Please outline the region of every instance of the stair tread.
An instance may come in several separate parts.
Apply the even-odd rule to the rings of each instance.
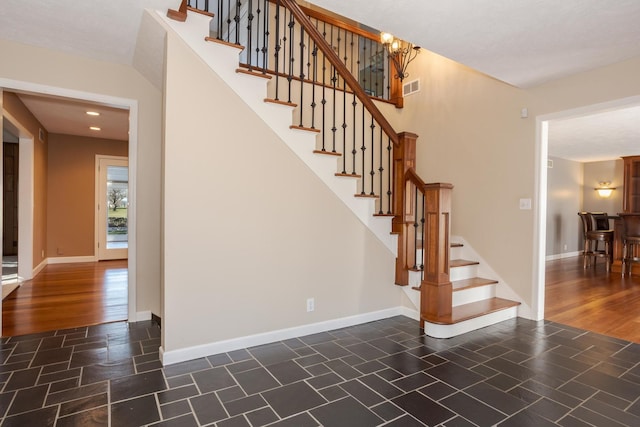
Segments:
[[[316,154],[326,155],[337,156],[342,156],[342,153],[337,152],[333,152],[324,150],[313,150],[313,153]]]
[[[508,309],[513,307],[520,306],[520,302],[495,297],[493,298],[487,299],[454,307],[453,306],[451,316],[444,316],[434,319],[424,319],[430,323],[443,324],[453,324],[475,318],[498,311]]]
[[[212,37],[205,37],[205,41],[210,42],[216,43],[236,48],[240,50],[244,50],[246,48],[243,46],[235,43],[227,42],[223,40],[219,40],[219,39]]]
[[[265,102],[270,103],[287,106],[289,107],[296,108],[297,106],[297,104],[285,101],[278,100],[269,98],[265,98],[264,101]]]
[[[467,260],[461,259],[457,259],[455,260],[451,260],[450,263],[450,268],[467,266],[472,265],[477,265],[480,263],[477,261]]]
[[[478,287],[494,284],[498,283],[498,281],[492,279],[488,279],[477,277],[466,279],[456,281],[452,281],[453,292]]]
[[[454,248],[452,247],[461,247],[465,246],[461,243],[453,242],[455,243],[451,243],[450,246],[450,247]]]
[[[293,125],[292,125],[288,127],[291,129],[305,131],[317,133],[319,133],[322,131],[319,129],[301,126]]]
[[[242,68],[238,68],[237,70],[236,68],[236,73],[238,73],[257,77],[269,80],[273,77],[272,76],[268,74],[262,73],[258,71],[254,71]]]

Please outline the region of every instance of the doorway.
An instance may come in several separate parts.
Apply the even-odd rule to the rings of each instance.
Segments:
[[[18,287],[18,182],[19,152],[18,137],[7,132],[3,132],[3,145],[2,149],[3,157],[3,202],[2,219],[3,223],[2,256],[2,299]]]
[[[534,250],[532,294],[532,318],[536,320],[544,320],[545,292],[547,212],[547,182],[549,142],[549,124],[554,120],[573,118],[640,105],[640,96],[636,96],[564,111],[536,117],[536,124],[535,191],[537,202],[537,208],[534,221],[534,232],[537,237]]]
[[[95,214],[96,250],[98,261],[120,259],[126,259],[128,255],[128,216],[129,178],[128,159],[123,157],[96,155],[96,210]]]
[[[50,98],[76,100],[128,111],[129,132],[128,157],[132,162],[129,166],[127,228],[128,265],[127,292],[127,319],[132,322],[146,319],[147,312],[137,313],[136,264],[136,225],[135,206],[138,139],[137,135],[138,113],[136,100],[43,85],[8,79],[0,78],[0,97],[3,89],[14,92],[40,95]],[[34,253],[40,254],[40,250],[35,251],[33,243],[34,236],[33,231],[34,215],[33,202],[34,146],[34,136],[22,124],[3,108],[2,112],[5,120],[0,121],[0,127],[8,122],[19,129],[20,162],[19,201],[20,234],[19,239],[19,277],[25,272],[25,280],[29,279],[48,264],[48,258],[41,263],[34,263]],[[35,135],[37,144],[46,144],[36,130]]]

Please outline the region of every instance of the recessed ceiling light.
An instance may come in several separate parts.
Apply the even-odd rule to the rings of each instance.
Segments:
[[[101,129],[100,127],[92,126],[88,128],[91,130],[96,131],[100,131]]]
[[[99,112],[91,111],[87,111],[86,114],[92,116],[99,116],[100,114]]]

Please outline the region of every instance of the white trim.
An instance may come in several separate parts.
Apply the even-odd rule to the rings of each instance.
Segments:
[[[545,258],[546,261],[556,260],[561,259],[579,256],[583,253],[580,251],[576,251],[574,252],[570,252],[559,254],[551,255],[547,255]]]
[[[129,197],[130,201],[129,222],[128,294],[128,318],[137,318],[137,307],[136,256],[137,243],[136,204],[137,167],[138,133],[138,101],[134,99],[124,98],[89,92],[4,78],[0,78],[0,89],[5,88],[9,89],[70,98],[99,103],[110,107],[129,109],[129,132],[128,155],[130,164],[129,169]]]
[[[97,260],[95,256],[70,256],[68,257],[50,257],[45,260],[48,264],[56,264],[77,263],[96,262]]]
[[[153,319],[152,318],[152,312],[150,311],[141,311],[136,313],[134,318],[130,317],[129,318],[128,322],[132,323],[133,322],[145,321]]]
[[[34,166],[34,137],[20,122],[3,108],[2,111],[2,116],[15,127],[19,130],[19,136],[18,196],[18,257],[19,261],[18,266],[18,276],[24,280],[29,280],[33,278],[33,225],[34,211],[33,207],[34,191]]]
[[[504,321],[510,319],[517,317],[518,313],[518,307],[512,307],[510,308],[494,312],[475,318],[449,325],[436,324],[427,322],[425,322],[425,334],[431,337],[438,338],[450,338]]]
[[[544,318],[545,278],[546,217],[547,185],[548,129],[548,122],[552,120],[583,116],[588,114],[627,107],[640,105],[640,95],[602,103],[594,104],[577,108],[544,115],[536,117],[535,172],[534,178],[535,192],[534,203],[538,208],[534,216],[534,235],[539,237],[533,239],[534,251],[532,283],[532,320],[540,320]]]
[[[289,328],[215,342],[169,351],[160,346],[160,360],[164,366],[211,355],[217,354],[293,338],[342,328],[392,317],[404,314],[411,310],[404,307],[399,306],[393,308],[346,317]]]
[[[48,263],[48,261],[46,257],[40,264],[33,269],[31,278],[35,277],[40,272],[41,272]]]

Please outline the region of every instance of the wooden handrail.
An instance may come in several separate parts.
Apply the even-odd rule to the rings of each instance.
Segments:
[[[406,171],[405,176],[405,180],[408,181],[412,182],[423,194],[427,185],[419,176],[413,167],[411,167]]]
[[[371,99],[364,91],[357,80],[349,71],[338,56],[315,26],[311,22],[305,13],[294,0],[280,0],[280,3],[289,10],[322,52],[326,58],[350,87],[356,96],[373,117],[394,144],[394,146],[398,146],[399,142],[398,135],[390,124]]]

